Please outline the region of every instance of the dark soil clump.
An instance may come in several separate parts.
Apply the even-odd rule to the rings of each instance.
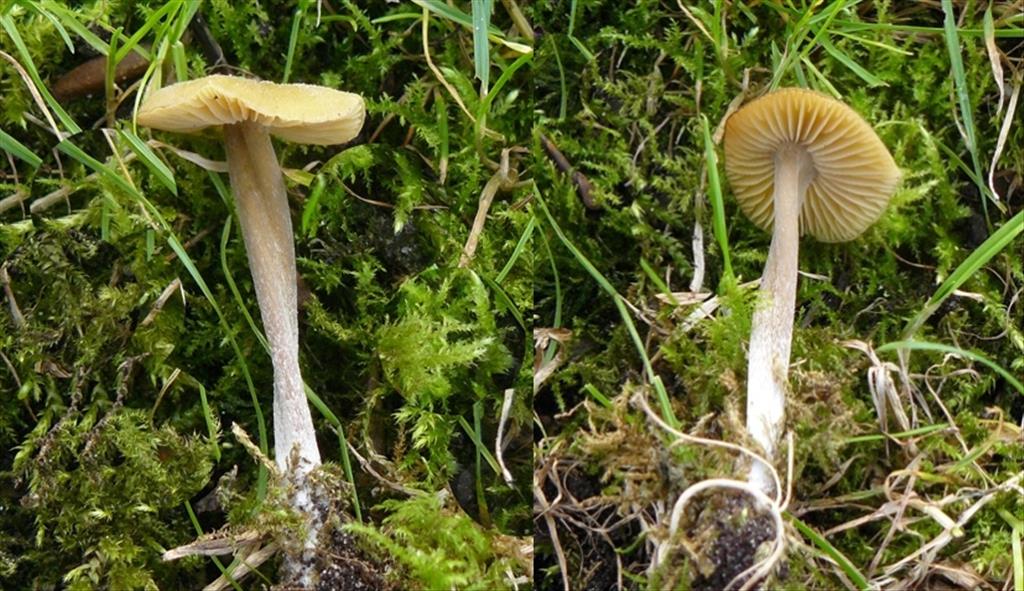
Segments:
[[[385,578],[387,567],[376,560],[359,547],[357,540],[350,534],[336,529],[332,534],[329,546],[323,549],[319,582],[315,587],[315,591],[392,591],[397,588]]]
[[[752,566],[759,558],[758,551],[762,544],[775,538],[775,529],[771,516],[755,505],[748,496],[741,493],[725,492],[710,498],[688,533],[690,539],[699,548],[707,548],[698,560],[699,566],[691,588],[695,591],[719,591],[726,588],[733,579]],[[734,589],[745,581],[736,581]]]

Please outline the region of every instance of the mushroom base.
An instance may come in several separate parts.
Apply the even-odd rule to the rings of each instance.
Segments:
[[[669,558],[655,575],[654,584],[664,589],[681,587],[682,578],[689,579],[687,588],[697,591],[717,591],[728,588],[738,589],[748,582],[749,577],[736,579],[762,558],[764,544],[771,544],[775,537],[775,527],[772,517],[742,492],[715,490],[702,495],[686,512],[685,521],[679,531],[677,544]],[[784,571],[773,576],[786,577]]]

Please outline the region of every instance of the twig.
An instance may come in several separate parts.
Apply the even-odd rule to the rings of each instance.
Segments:
[[[501,0],[504,6],[516,28],[523,37],[530,39],[534,39],[534,33],[530,24],[519,8],[515,0]]]
[[[577,193],[585,206],[591,210],[600,210],[601,206],[594,201],[591,191],[592,187],[587,177],[581,172],[575,169],[564,155],[552,141],[542,133],[539,136],[542,146],[548,156],[562,173],[570,175],[576,187]]]
[[[427,63],[428,67],[442,85],[444,86],[460,108],[475,125],[476,119],[462,101],[460,96],[457,91],[446,79],[433,62],[430,56],[429,45],[429,10],[424,6],[422,14],[422,29],[421,27],[424,57]]]
[[[152,322],[163,308],[166,303],[175,292],[181,288],[181,279],[176,277],[161,293],[148,314],[139,325],[140,328],[147,326]],[[184,305],[186,296],[182,290],[182,299]]]
[[[374,469],[370,462],[360,454],[353,445],[346,440],[345,442],[349,450],[356,458],[363,469],[373,476],[380,482],[384,484],[393,490],[400,492],[409,496],[421,497],[426,495],[427,493],[423,491],[406,487],[403,485],[392,481],[384,477]]]
[[[222,574],[219,578],[205,587],[202,591],[220,591],[227,588],[232,585],[232,580],[236,581],[252,572],[264,562],[279,551],[279,547],[277,543],[271,543],[260,549],[256,550],[244,557],[239,558],[239,564],[229,573]]]
[[[515,184],[517,175],[514,170],[510,170],[509,159],[510,149],[503,149],[501,156],[501,163],[498,169],[487,182],[481,193],[477,212],[458,264],[458,268],[464,268],[468,266],[474,255],[486,221],[488,211],[498,190],[510,190]]]
[[[25,321],[24,317],[17,303],[10,285],[10,278],[7,269],[6,263],[0,266],[0,283],[8,300],[11,315],[13,324],[16,329],[20,329],[24,327]]]
[[[550,513],[553,503],[549,503],[543,491],[542,475],[538,472],[534,482],[534,493],[542,509],[541,515],[545,521],[552,544],[558,561],[563,583],[563,587],[564,591],[571,591],[567,562],[564,551],[561,545],[557,531],[555,520]]]
[[[95,172],[86,176],[74,186],[69,185],[65,185],[56,190],[33,201],[29,208],[31,213],[35,214],[44,211],[59,201],[64,200],[72,193],[80,189],[87,183],[95,181],[100,178],[100,173]],[[131,152],[121,159],[121,164],[126,164],[132,162],[136,157],[135,153]]]
[[[71,193],[81,187],[73,187],[70,185],[66,184],[31,203],[29,210],[32,214],[38,213],[50,207],[59,201],[65,200]],[[98,178],[98,173],[92,173],[83,179],[82,184],[88,181],[94,180]]]
[[[29,195],[29,192],[20,186],[14,193],[0,200],[0,213],[1,213],[17,205],[21,205]],[[22,208],[23,214],[24,212],[24,208]]]
[[[234,553],[242,546],[247,546],[259,541],[261,534],[254,530],[248,530],[235,535],[225,535],[215,532],[190,543],[168,550],[162,554],[161,560],[168,562],[191,556],[216,556]]]
[[[507,468],[503,459],[503,441],[505,426],[508,420],[510,411],[514,397],[514,388],[507,388],[504,393],[504,398],[495,443],[495,455],[498,463],[501,469],[503,478],[510,487],[514,485],[513,476]]]
[[[42,96],[29,75],[22,65],[12,56],[4,51],[0,51],[0,56],[9,61],[18,73],[26,85],[35,102],[44,115],[52,132],[59,140],[63,140],[65,136],[60,131]]]
[[[702,290],[705,271],[705,259],[703,243],[703,228],[698,218],[694,223],[692,241],[692,251],[694,262],[694,267],[693,276],[689,285],[690,292],[701,292]],[[703,203],[703,199],[698,199],[697,203]]]
[[[274,542],[267,545],[259,549],[244,557],[239,558],[239,565],[235,567],[230,573],[226,573],[217,578],[217,580],[203,588],[203,591],[221,591],[221,589],[227,589],[231,584],[231,580],[236,581],[255,571],[257,567],[279,551],[278,543]]]
[[[1016,79],[1003,122],[1000,129],[995,150],[992,157],[988,176],[989,186],[996,201],[1001,200],[995,186],[994,179],[997,164],[1001,156],[1006,143],[1012,124],[1015,119],[1015,112],[1021,89],[1021,77],[1019,74]],[[1000,80],[1000,107],[1002,106],[1003,94],[1002,96],[1003,88]]]

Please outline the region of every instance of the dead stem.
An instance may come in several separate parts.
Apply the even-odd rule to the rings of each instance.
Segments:
[[[595,202],[592,195],[592,187],[588,178],[581,172],[575,169],[564,155],[554,143],[544,134],[540,132],[539,137],[542,147],[545,152],[555,165],[563,174],[570,175],[576,187],[577,193],[584,205],[587,209],[594,210],[600,210],[602,207]]]
[[[23,328],[25,324],[25,319],[18,305],[11,287],[10,277],[7,270],[7,265],[6,263],[0,267],[0,283],[7,298],[13,325],[17,329]]]
[[[543,490],[543,482],[547,477],[547,470],[539,470],[535,473],[534,494],[541,508],[539,517],[543,518],[547,527],[550,539],[556,555],[563,583],[563,591],[570,591],[571,587],[569,579],[568,564],[557,532],[557,528],[554,518],[551,513],[552,505],[548,500]],[[545,464],[553,470],[557,459]],[[560,491],[555,504],[562,495]],[[556,485],[560,487],[560,482],[554,481]],[[549,454],[549,458],[554,457]]]
[[[488,181],[481,193],[477,212],[458,264],[458,268],[466,268],[470,263],[474,255],[487,218],[488,211],[498,190],[511,190],[516,184],[518,175],[514,169],[510,169],[509,160],[510,149],[503,149],[501,156],[501,163],[499,168]]]
[[[501,413],[499,421],[495,443],[495,455],[498,463],[501,469],[502,476],[505,481],[510,487],[514,485],[514,481],[511,473],[505,465],[503,454],[503,441],[505,428],[507,423],[514,398],[514,388],[509,388],[504,391],[504,395]]]
[[[181,294],[182,304],[185,305],[185,293],[181,288],[182,286],[180,278],[177,277],[168,284],[154,303],[151,309],[145,318],[139,323],[139,328],[146,327],[155,320],[157,316],[176,291],[181,290]]]

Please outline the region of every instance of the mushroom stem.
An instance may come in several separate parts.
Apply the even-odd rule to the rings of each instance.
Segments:
[[[298,359],[298,334],[296,268],[291,219],[281,170],[268,133],[261,125],[252,121],[223,126],[230,179],[262,319],[272,358],[274,378],[274,434],[276,463],[284,474],[292,473],[299,481],[321,462],[310,411],[305,395]],[[289,466],[289,457],[297,447],[298,465]]]
[[[813,162],[806,149],[794,144],[780,148],[775,157],[773,237],[760,284],[760,298],[752,318],[752,329],[749,347],[747,389],[747,430],[753,440],[763,449],[765,458],[770,462],[774,461],[777,441],[784,425],[785,404],[797,282],[799,238],[799,213],[808,186],[815,176]],[[755,461],[747,480],[770,495],[774,493],[774,483],[767,465]]]

